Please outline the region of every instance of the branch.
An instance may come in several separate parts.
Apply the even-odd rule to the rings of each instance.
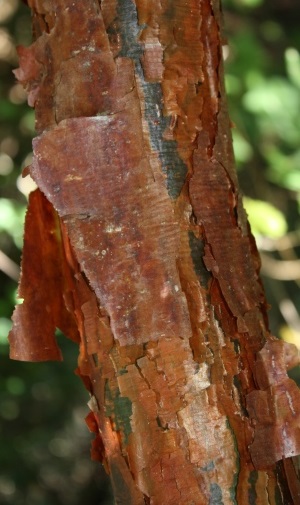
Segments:
[[[20,269],[18,265],[7,256],[4,252],[0,250],[0,270],[2,271],[9,277],[13,280],[17,282],[18,282],[20,274]]]

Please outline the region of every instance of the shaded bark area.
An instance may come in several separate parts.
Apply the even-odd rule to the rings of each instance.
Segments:
[[[229,120],[224,97],[219,2],[206,0],[156,0],[48,1],[30,0],[36,41],[28,48],[19,48],[20,66],[15,75],[29,91],[29,103],[35,107],[38,136],[34,141],[34,160],[28,170],[40,189],[31,197],[27,217],[20,294],[25,301],[16,308],[10,337],[12,358],[42,360],[60,358],[53,332],[56,325],[75,339],[78,328],[80,347],[78,371],[91,394],[89,428],[96,433],[91,455],[104,463],[111,477],[116,503],[133,504],[297,504],[300,496],[296,465],[291,458],[300,452],[299,420],[300,398],[298,389],[286,372],[300,361],[295,347],[276,340],[268,331],[265,298],[259,278],[259,259],[242,206],[233,161]],[[51,252],[49,261],[44,255],[45,246]],[[54,304],[58,292],[60,311]],[[42,325],[49,312],[48,324]]]

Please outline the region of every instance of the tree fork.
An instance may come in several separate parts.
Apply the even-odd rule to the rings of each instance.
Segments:
[[[259,278],[259,259],[242,205],[234,166],[230,128],[223,83],[221,12],[218,0],[51,0],[28,0],[32,10],[35,41],[29,48],[19,48],[20,68],[14,72],[27,89],[29,104],[35,107],[37,134],[32,165],[26,169],[40,187],[30,197],[25,227],[25,238],[19,294],[25,301],[15,309],[10,337],[12,359],[29,360],[62,359],[54,335],[56,326],[80,344],[78,371],[91,395],[88,425],[96,434],[91,456],[102,460],[111,477],[116,504],[201,505],[212,504],[271,505],[299,503],[300,491],[295,456],[300,453],[299,418],[300,397],[296,384],[288,378],[287,370],[300,362],[296,348],[273,338],[268,329],[265,297]]]

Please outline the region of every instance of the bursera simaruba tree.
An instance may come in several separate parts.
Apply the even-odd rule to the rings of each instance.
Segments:
[[[229,119],[224,98],[220,6],[218,0],[28,0],[32,9],[35,42],[28,48],[19,48],[20,67],[15,74],[29,92],[29,104],[35,107],[37,135],[33,142],[34,154],[32,165],[27,168],[40,189],[31,194],[25,229],[25,238],[19,294],[25,301],[15,309],[10,337],[12,358],[23,360],[61,359],[54,335],[56,326],[80,344],[78,371],[91,395],[88,425],[97,434],[91,454],[103,461],[111,477],[117,504],[200,505],[212,504],[271,505],[300,503],[296,464],[292,458],[300,452],[300,398],[297,386],[287,377],[287,370],[299,362],[296,348],[275,339],[268,331],[265,298],[258,274],[259,260],[241,203],[233,161]]]

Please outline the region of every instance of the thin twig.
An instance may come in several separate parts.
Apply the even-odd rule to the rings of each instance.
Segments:
[[[4,252],[0,250],[0,270],[2,271],[9,277],[15,281],[18,282],[20,274],[20,269],[18,265],[7,256]]]

